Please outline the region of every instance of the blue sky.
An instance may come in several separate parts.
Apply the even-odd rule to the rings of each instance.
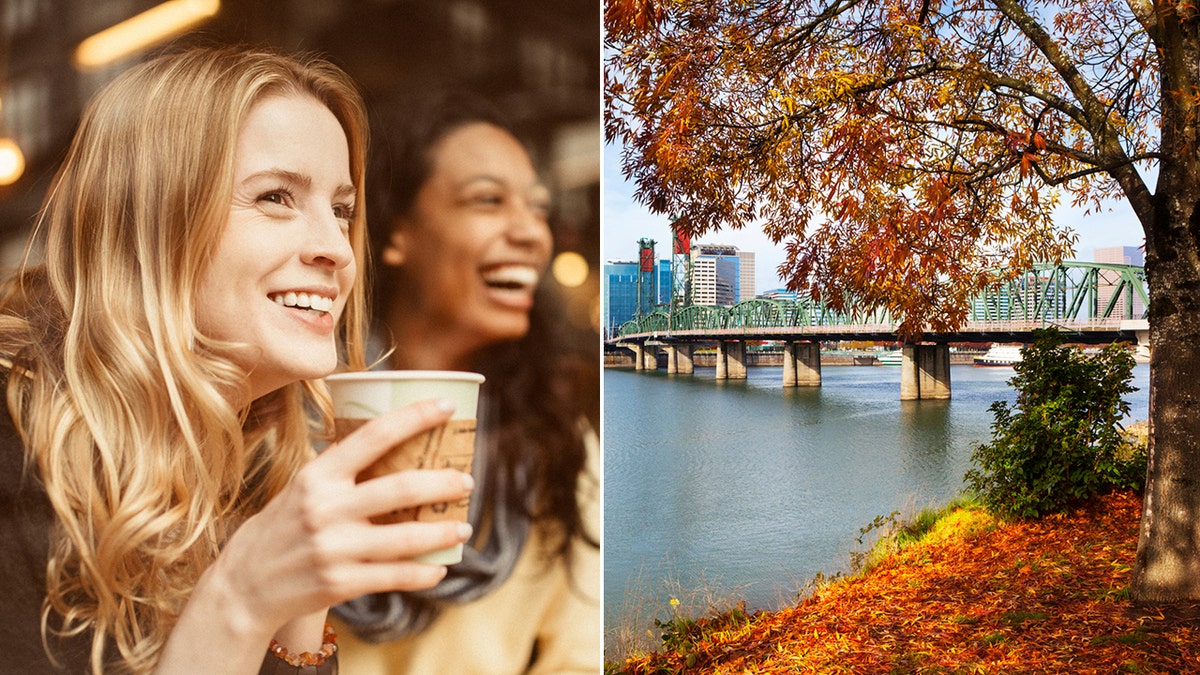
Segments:
[[[670,256],[671,237],[668,217],[653,214],[633,199],[634,185],[625,181],[620,169],[620,147],[606,144],[603,152],[602,203],[602,260],[635,260],[637,256],[637,240],[646,236],[657,241],[656,252],[659,259]],[[1092,260],[1094,248],[1113,246],[1142,246],[1144,238],[1140,225],[1126,201],[1111,202],[1109,210],[1084,216],[1083,210],[1065,206],[1060,208],[1059,222],[1075,231],[1079,236],[1076,248],[1076,260]],[[775,246],[759,229],[746,228],[707,234],[697,242],[731,244],[756,253],[757,292],[783,286],[776,271],[784,256],[782,248]]]

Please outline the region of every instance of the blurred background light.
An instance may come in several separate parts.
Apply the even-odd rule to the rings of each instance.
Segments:
[[[74,61],[80,69],[92,69],[99,68],[126,56],[144,49],[183,32],[217,13],[220,8],[220,0],[169,0],[82,40],[75,52]]]
[[[572,251],[565,251],[558,254],[554,259],[552,265],[552,275],[561,286],[568,288],[574,288],[580,286],[587,280],[589,273],[589,266],[587,260],[579,253]]]
[[[0,185],[9,185],[17,181],[25,171],[25,160],[20,148],[13,140],[6,138],[0,138]]]

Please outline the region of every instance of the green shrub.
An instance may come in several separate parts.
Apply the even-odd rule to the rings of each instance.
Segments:
[[[1015,376],[1008,381],[1017,391],[1017,400],[1011,408],[1003,401],[994,402],[990,408],[994,416],[991,442],[976,447],[971,458],[976,466],[966,474],[967,484],[993,513],[1001,516],[1030,518],[1061,510],[1115,487],[1140,489],[1145,481],[1145,448],[1138,451],[1122,436],[1120,423],[1130,409],[1123,395],[1135,390],[1130,384],[1134,360],[1126,348],[1114,343],[1093,357],[1062,344],[1062,337],[1055,331],[1040,331],[1035,343],[1022,350],[1023,360],[1014,366]]]

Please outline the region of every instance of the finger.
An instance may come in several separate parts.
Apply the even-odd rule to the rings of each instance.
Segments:
[[[345,542],[344,558],[364,562],[390,562],[408,560],[436,551],[465,543],[472,534],[472,527],[466,522],[446,521],[442,522],[410,522],[376,525],[364,525],[364,529],[355,531],[355,536],[347,538]]]
[[[349,505],[349,516],[355,518],[365,518],[420,505],[458,501],[469,496],[474,486],[474,479],[468,474],[449,469],[435,470],[407,470],[376,477],[357,485],[353,499]]]
[[[321,467],[321,471],[330,471],[337,475],[354,477],[381,457],[391,448],[403,441],[435,428],[448,420],[454,409],[454,402],[444,399],[431,399],[414,403],[382,414],[372,419],[341,440],[322,451],[313,462]]]
[[[373,593],[392,591],[407,591],[422,590],[434,587],[446,576],[447,570],[445,566],[423,564],[408,560],[377,562],[356,566],[351,577],[342,589],[345,600]]]

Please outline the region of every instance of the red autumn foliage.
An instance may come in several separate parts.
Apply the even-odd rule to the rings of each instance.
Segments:
[[[1003,524],[993,529],[967,530],[936,542],[915,544],[888,558],[862,577],[831,585],[795,607],[747,616],[736,612],[695,622],[684,650],[643,655],[628,659],[621,672],[637,675],[665,673],[1036,673],[1107,674],[1120,673],[1200,673],[1200,605],[1159,608],[1134,606],[1126,598],[1136,546],[1141,498],[1129,492],[1105,496],[1069,514]]]

